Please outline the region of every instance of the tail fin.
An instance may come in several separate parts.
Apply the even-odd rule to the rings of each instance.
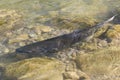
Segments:
[[[104,22],[105,23],[107,23],[113,20],[114,20],[114,19],[117,15],[117,14],[113,16]]]
[[[105,24],[112,21],[113,19],[114,21],[114,18],[118,15],[115,15],[113,16],[107,20],[101,23],[97,24],[97,26],[95,27],[99,28],[103,26]]]

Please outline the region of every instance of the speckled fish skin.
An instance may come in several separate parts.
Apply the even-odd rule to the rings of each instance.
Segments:
[[[72,33],[66,34],[52,38],[45,40],[34,43],[21,47],[17,49],[16,50],[17,53],[30,53],[28,54],[32,53],[34,54],[49,53],[53,53],[57,51],[59,51],[63,49],[67,48],[74,44],[78,42],[81,42],[87,39],[89,36],[94,35],[95,32],[105,24],[113,20],[115,16],[114,16],[109,19],[103,22],[98,24],[95,26],[79,30],[73,31]]]

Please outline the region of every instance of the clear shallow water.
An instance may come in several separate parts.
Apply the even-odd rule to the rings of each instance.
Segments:
[[[8,36],[7,38],[10,39],[12,38],[13,40],[18,36],[23,33],[25,33],[29,34],[31,31],[28,27],[32,26],[41,25],[49,25],[49,27],[55,27],[53,26],[59,27],[63,26],[62,28],[64,27],[64,23],[66,28],[66,26],[74,27],[82,25],[83,25],[84,28],[84,23],[93,25],[95,21],[97,22],[101,22],[101,20],[108,19],[109,16],[112,16],[118,12],[119,12],[120,8],[120,1],[118,0],[0,0],[0,10],[6,9],[7,10],[13,10],[17,11],[18,14],[22,15],[22,18],[25,25],[24,25],[20,23],[20,27],[26,26],[27,27],[24,31],[21,31],[22,29],[13,29],[13,31],[12,36]],[[7,52],[8,52],[17,48],[18,47],[20,47],[19,44],[3,44],[8,40],[6,38],[6,36],[1,36],[1,34],[3,33],[0,33],[0,37],[1,37],[0,42],[1,45],[0,46],[1,54],[7,54],[9,53],[2,53],[2,51],[4,52],[5,49],[6,51]],[[0,66],[5,64],[6,65],[16,62],[17,58],[9,56],[2,56],[4,57],[0,57]],[[58,35],[58,32],[54,32],[54,31],[50,34],[47,33],[42,35],[48,36],[52,36],[50,35],[54,34]],[[34,39],[33,40],[31,38],[27,38],[27,39],[31,39],[31,43]],[[2,31],[5,33],[8,31]],[[64,33],[64,31],[60,31],[62,32],[60,33]],[[59,28],[56,30],[59,30],[60,32]],[[9,49],[9,51],[6,50],[7,49]],[[21,33],[19,34],[18,34],[19,32]],[[19,25],[15,26],[16,27]],[[47,38],[49,37],[44,37]],[[23,42],[25,43],[24,40]],[[29,42],[30,42],[30,41],[26,41]],[[18,43],[20,42],[15,42]],[[66,53],[68,52],[63,52]],[[18,32],[16,31],[18,30]],[[41,34],[40,36],[42,36]]]
[[[5,10],[11,11],[9,10],[14,10],[19,14],[22,16],[22,23],[18,21],[16,26],[13,27],[13,31],[19,30],[18,29],[18,27],[25,27],[30,28],[28,27],[34,26],[47,25],[50,27],[55,27],[59,29],[60,28],[64,29],[65,28],[69,29],[69,27],[73,27],[75,28],[70,28],[73,30],[82,26],[83,27],[95,25],[95,22],[100,22],[105,19],[105,20],[109,18],[108,17],[112,16],[117,13],[117,10],[119,13],[119,5],[120,1],[118,0],[115,1],[111,0],[105,0],[107,1],[101,0],[33,0],[0,0],[0,10],[7,9]],[[3,40],[4,42],[4,37],[6,40],[6,37],[5,36],[1,36],[0,42],[1,44]],[[4,30],[0,30],[2,34],[7,32],[7,30],[6,28],[4,32]],[[5,25],[5,27],[6,27],[11,24],[7,24],[9,25]],[[17,35],[16,33],[13,35]],[[28,32],[27,30],[26,32]]]
[[[24,25],[20,23],[20,27],[26,26],[27,28],[33,26],[38,26],[42,24],[43,25],[49,25],[49,27],[54,27],[54,26],[63,28],[67,26],[69,29],[69,25],[70,26],[78,28],[81,24],[83,28],[84,26],[84,24],[90,25],[94,25],[96,21],[97,22],[100,22],[101,20],[108,19],[108,17],[113,16],[113,15],[118,13],[120,9],[119,6],[120,1],[118,0],[112,1],[114,0],[105,0],[107,1],[101,0],[66,0],[31,0],[0,0],[0,10],[6,9],[7,10],[13,10],[17,11],[18,14],[22,15],[22,18],[25,25]],[[0,41],[4,41],[4,39],[1,35],[2,39],[1,37]],[[17,26],[16,26],[12,28],[16,28]],[[8,31],[3,31],[4,33]],[[71,29],[74,30],[74,29],[75,28]],[[16,30],[18,29],[14,29]],[[16,35],[15,33],[14,35]]]
[[[31,0],[11,0],[13,1],[7,0],[1,0],[0,3],[0,9],[14,9],[18,11],[19,12],[24,14],[24,19],[26,19],[29,21],[27,22],[32,22],[36,17],[45,16],[50,18],[49,13],[51,11],[59,11],[59,9],[65,5],[67,4],[65,3],[64,5],[64,2],[66,2],[70,3],[72,1],[68,2],[68,0],[64,1],[64,0],[63,1],[55,0],[33,0],[35,1]]]
[[[108,12],[110,12],[114,11],[119,8],[119,5],[120,1],[118,0],[105,0],[107,1],[101,0],[0,0],[0,9],[14,9],[18,11],[18,13],[23,13],[24,17],[23,17],[26,21],[26,23],[31,24],[36,24],[35,19],[38,18],[36,19],[43,17],[46,19],[43,22],[49,19],[56,17],[56,16],[61,17],[65,17],[70,19],[73,18],[86,17],[90,16],[95,17],[97,13],[97,17],[101,18],[105,17]],[[113,13],[114,15],[114,12]]]

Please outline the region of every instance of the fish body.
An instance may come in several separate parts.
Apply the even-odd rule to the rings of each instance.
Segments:
[[[42,54],[40,53],[44,54],[48,53],[48,54],[56,52],[64,49],[69,47],[74,44],[78,42],[81,42],[88,39],[88,37],[93,36],[95,32],[105,24],[113,20],[115,16],[114,16],[109,19],[103,22],[98,24],[95,26],[87,28],[74,31],[68,34],[61,35],[56,37],[41,41],[37,42],[21,47],[17,49],[16,50],[17,53],[21,53],[36,54]]]

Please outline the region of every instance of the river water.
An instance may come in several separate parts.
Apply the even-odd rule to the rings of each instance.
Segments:
[[[120,13],[120,0],[0,0],[0,68],[9,64],[16,62],[18,59],[19,58],[14,58],[8,55],[15,51],[15,49],[21,46],[38,41],[50,38],[56,36],[73,31],[74,30],[80,28],[92,26],[111,17],[112,16]],[[73,48],[73,52],[71,49],[71,53],[73,53],[76,51]],[[64,51],[63,53],[69,53],[69,50],[68,52]],[[1,74],[1,70],[0,73]]]
[[[118,0],[0,0],[0,9],[13,9],[18,11],[19,13],[23,13],[24,17],[23,17],[26,21],[26,23],[30,24],[43,23],[48,20],[48,19],[53,18],[57,16],[60,17],[64,17],[69,19],[76,18],[74,19],[81,17],[79,18],[84,17],[92,17],[90,16],[95,17],[97,14],[97,17],[102,18],[107,17],[110,12],[111,16],[112,14],[116,14],[116,12],[114,11],[118,10],[120,1]],[[35,19],[38,19],[42,17],[46,18],[44,20],[36,21],[35,23]]]

